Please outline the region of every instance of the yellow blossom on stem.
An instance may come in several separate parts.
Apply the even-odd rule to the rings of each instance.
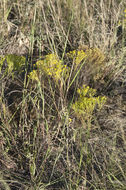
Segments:
[[[77,101],[72,105],[72,107],[76,115],[80,117],[85,116],[92,116],[94,110],[96,106],[97,104],[98,106],[98,108],[101,109],[103,105],[104,105],[106,101],[106,97],[105,96],[101,97],[102,96],[94,97],[95,93],[96,95],[96,90],[91,88],[88,86],[83,85],[83,87],[78,89],[77,91],[79,95],[79,97]]]

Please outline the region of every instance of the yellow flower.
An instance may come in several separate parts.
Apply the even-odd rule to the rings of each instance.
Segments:
[[[92,116],[92,114],[96,106],[97,104],[98,106],[98,108],[101,109],[103,105],[104,105],[106,101],[106,97],[102,96],[104,97],[98,96],[99,97],[94,97],[95,93],[96,95],[96,90],[91,88],[88,86],[83,85],[83,87],[78,89],[77,91],[79,95],[79,97],[77,101],[72,105],[72,107],[77,116],[81,117],[81,116],[85,115],[83,116]]]
[[[78,50],[80,51],[72,50],[74,51],[69,51],[71,52],[67,53],[67,56],[73,59],[75,59],[75,64],[78,65],[82,62],[81,61],[85,59],[87,55],[86,52],[82,51],[84,50]]]
[[[58,56],[55,54],[48,54],[50,55],[46,55],[44,60],[40,60],[36,62],[38,63],[36,63],[37,67],[39,70],[47,75],[48,75],[52,77],[57,81],[60,79],[61,79],[62,75],[62,73],[64,74],[66,70],[66,66],[64,65],[63,64],[61,60],[59,60]]]
[[[75,62],[77,65],[81,63],[81,61],[85,59],[87,55],[83,50],[79,51],[78,50]]]
[[[31,73],[30,71],[29,78],[34,81],[35,79],[35,81],[39,81],[38,75],[36,70],[33,70]]]

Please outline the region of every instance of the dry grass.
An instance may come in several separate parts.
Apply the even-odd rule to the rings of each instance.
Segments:
[[[126,190],[126,123],[125,119],[126,111],[126,79],[125,75],[126,69],[126,24],[124,10],[126,10],[126,4],[124,0],[101,1],[95,0],[82,1],[80,0],[31,0],[21,0],[20,2],[16,0],[1,0],[0,5],[0,61],[2,56],[10,54],[23,55],[26,57],[26,62],[21,71],[15,70],[6,70],[7,66],[7,60],[0,68],[0,174],[0,189],[5,190],[53,190],[55,189],[64,190]],[[85,117],[79,117],[72,108],[73,103],[77,100],[78,96],[77,91],[83,84],[91,87],[97,90],[96,96],[107,96],[107,101],[100,111],[96,108],[93,113]],[[39,82],[29,80],[29,73],[34,69],[38,69],[33,65],[39,59],[45,59],[46,55],[54,52],[65,65],[70,68],[69,76],[65,78],[61,77],[57,82],[53,76],[44,75],[38,70]],[[93,53],[85,60],[81,60],[80,64],[76,70],[75,63],[75,59],[69,59],[66,53],[75,49],[94,52],[93,51],[99,47],[100,56],[105,56],[105,58],[99,65],[99,55]]]

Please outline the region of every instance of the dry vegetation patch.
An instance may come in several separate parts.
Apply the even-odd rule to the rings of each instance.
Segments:
[[[89,190],[125,190],[126,188],[126,122],[125,118],[126,112],[126,79],[125,75],[126,69],[126,5],[125,0],[102,1],[92,0],[88,1],[74,0],[59,0],[55,1],[49,0],[38,1],[21,0],[23,1],[11,0],[1,0],[0,5],[0,47],[0,188],[3,190],[52,190],[56,189],[69,190]]]

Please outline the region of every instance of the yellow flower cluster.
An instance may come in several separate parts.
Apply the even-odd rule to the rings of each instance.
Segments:
[[[99,80],[101,77],[103,73],[101,72],[104,70],[104,66],[105,56],[101,51],[99,48],[88,48],[90,49],[86,49],[86,51],[82,50],[77,50],[71,51],[66,55],[70,58],[73,59],[74,63],[75,63],[74,68],[76,70],[80,64],[82,65],[86,63],[86,64],[90,70],[90,74],[91,73],[94,80],[95,82],[95,80]]]
[[[40,60],[36,62],[37,69],[42,73],[43,73],[49,76],[53,77],[54,80],[57,81],[60,79],[61,79],[62,75],[66,74],[66,65],[63,65],[62,61],[60,60],[56,54],[48,54],[50,55],[46,55],[44,60]],[[33,70],[30,74],[31,75],[29,75],[32,80],[38,80],[37,71]]]
[[[78,89],[77,91],[79,95],[79,97],[77,101],[72,105],[72,107],[76,115],[80,117],[83,116],[91,116],[96,106],[97,104],[98,106],[98,108],[101,109],[103,105],[104,105],[106,101],[106,97],[105,96],[101,97],[102,96],[94,97],[95,93],[96,95],[96,90],[91,88],[88,86],[83,85],[83,87]]]
[[[32,70],[34,71],[30,72],[29,77],[32,81],[39,81],[39,77],[37,71],[38,70]]]
[[[104,54],[99,50],[101,49],[96,48],[90,49],[92,48],[88,49],[85,51],[81,50],[75,51],[77,50],[71,51],[68,53],[67,52],[67,56],[73,59],[77,67],[82,61],[86,61],[86,62],[95,64],[95,66],[100,66],[98,65],[102,64],[105,59],[105,58]]]
[[[67,53],[67,56],[73,59],[75,59],[76,66],[77,64],[78,66],[81,62],[82,61],[87,57],[86,51],[85,53],[83,50],[78,50],[80,51],[72,50],[74,51],[69,51],[71,52]]]
[[[96,93],[96,89],[93,89],[88,86],[84,85],[83,86],[82,88],[78,88],[77,91],[77,92],[80,96],[80,98],[83,97],[88,96],[86,97],[91,97],[95,95]]]

